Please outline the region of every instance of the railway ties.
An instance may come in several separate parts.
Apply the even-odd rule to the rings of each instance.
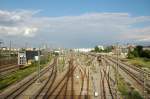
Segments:
[[[68,87],[68,85],[67,85],[69,81],[70,77],[71,79],[72,74],[76,68],[77,67],[71,66],[70,65],[70,70],[69,68],[67,72],[64,72],[66,73],[62,76],[64,77],[56,77],[59,78],[56,80],[58,81],[54,83],[52,88],[49,90],[48,91],[46,94],[47,94],[47,97],[45,98],[52,99],[66,99],[64,97],[66,97],[66,98],[67,99],[68,96],[67,96],[67,92],[66,87]],[[72,95],[70,92],[69,97],[73,97],[72,96]],[[71,86],[71,90],[74,90],[72,88]],[[68,98],[70,99],[72,98]]]
[[[110,82],[109,78],[110,80],[109,75],[109,69],[107,65],[103,59],[102,61],[102,65],[100,71],[101,76],[100,74],[101,78],[101,83],[100,81],[101,87],[101,99],[114,99],[114,97],[111,86]]]
[[[17,65],[17,63],[11,63],[13,64],[8,64],[0,65],[0,69],[4,69],[3,68],[15,65]]]
[[[15,71],[19,69],[19,66],[16,64],[11,64],[13,65],[10,64],[8,65],[0,66],[0,76],[3,76],[1,77],[8,75],[8,73],[14,72]]]
[[[73,62],[72,58],[69,62],[69,71],[68,69],[69,73],[66,77],[66,81],[63,87],[61,87],[61,89],[58,94],[56,98],[54,99],[74,99],[74,73],[77,67],[75,66],[74,66]]]
[[[81,82],[81,87],[80,94],[77,99],[90,99],[90,95],[89,91],[90,93],[89,88],[90,90],[89,85],[90,85],[89,82],[90,84],[89,80],[90,76],[89,78],[90,74],[89,76],[89,70],[80,66],[79,65],[80,69],[81,79],[82,84]]]
[[[54,85],[50,92],[49,93],[49,97],[47,98],[52,99],[90,99],[88,91],[89,91],[89,74],[88,70],[84,70],[86,69],[78,65],[74,65],[73,62],[72,58],[71,61],[69,63],[68,71],[66,71],[66,72],[63,76],[63,77],[58,78],[58,80]]]
[[[17,70],[18,68],[19,70],[19,66],[17,64],[17,59],[16,58],[14,59],[0,59],[0,74],[1,76],[5,76],[7,74]]]
[[[83,68],[79,68],[81,69],[78,71],[80,71],[81,79],[81,85],[80,96],[79,94],[78,99],[82,99],[82,97],[84,89],[83,86],[84,88],[85,76],[86,76],[85,73],[85,68],[83,71]]]
[[[12,59],[6,58],[8,59],[0,59],[0,69],[2,65],[2,67],[5,66],[12,65],[13,63],[13,65],[17,64],[18,60],[17,62],[17,58]]]
[[[47,93],[50,89],[55,81],[57,75],[57,64],[55,63],[56,65],[53,65],[51,73],[49,75],[48,79],[44,84],[44,85],[32,98],[36,99],[40,99],[44,98],[44,99],[48,96]],[[55,60],[56,63],[57,60]]]

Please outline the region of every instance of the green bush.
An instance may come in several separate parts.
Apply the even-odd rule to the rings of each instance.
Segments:
[[[128,58],[141,57],[150,58],[150,51],[148,50],[143,50],[143,46],[136,46],[136,49],[135,47],[133,51],[129,51],[128,56]]]

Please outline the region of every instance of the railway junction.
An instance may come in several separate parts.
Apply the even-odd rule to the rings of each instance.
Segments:
[[[131,97],[133,97],[132,99],[137,99],[135,98],[134,97],[134,92],[138,93],[139,97],[138,99],[149,99],[150,97],[150,81],[149,76],[150,78],[150,73],[146,71],[144,71],[134,66],[125,63],[111,56],[98,54],[84,53],[77,53],[69,52],[69,53],[62,55],[55,55],[48,64],[44,67],[39,70],[41,71],[31,73],[30,75],[21,80],[17,82],[12,84],[0,92],[0,99],[131,99]],[[7,64],[9,65],[3,64],[5,65],[0,66],[1,76],[6,76],[9,70],[9,69],[14,71],[18,69],[19,69],[16,64],[15,61],[13,65]],[[130,91],[129,92],[128,94],[122,94],[122,86],[126,86],[126,90]],[[6,71],[7,73],[4,72]]]

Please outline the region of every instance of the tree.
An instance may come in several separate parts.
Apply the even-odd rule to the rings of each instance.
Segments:
[[[95,46],[94,50],[95,48],[95,52],[99,52],[100,50],[98,46]]]
[[[111,52],[113,48],[112,46],[108,46],[105,48],[105,52]]]
[[[150,58],[150,51],[148,50],[143,50],[143,46],[138,45],[137,47],[136,45],[136,49],[135,47],[133,51],[129,51],[128,56],[128,58],[141,57],[143,57]]]
[[[150,58],[150,50],[144,50],[142,53],[141,57],[143,57]]]
[[[143,46],[138,45],[137,47],[136,45],[136,49],[135,47],[134,52],[136,52],[137,56],[137,57],[141,57],[142,55],[143,50]]]
[[[131,52],[128,53],[128,58],[131,59],[135,57],[133,53]]]

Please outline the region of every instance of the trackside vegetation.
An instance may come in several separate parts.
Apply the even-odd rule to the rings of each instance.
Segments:
[[[150,50],[143,50],[143,46],[136,46],[133,51],[130,50],[128,54],[128,62],[135,66],[139,67],[140,68],[145,67],[150,69]]]
[[[18,70],[17,70],[14,72],[6,76],[4,76],[0,77],[0,91],[1,91],[10,85],[14,83],[19,81],[28,76],[37,70],[37,62],[32,62],[32,64],[24,68],[22,68]],[[43,60],[43,59],[39,62],[41,63],[40,66],[41,64],[41,69],[45,66],[47,66],[49,62],[50,60],[51,62],[52,56],[49,55],[47,59],[48,60]]]
[[[150,50],[143,50],[143,46],[138,45],[138,46],[135,47],[134,50],[129,50],[128,57],[130,59],[137,57],[148,58],[150,58]]]
[[[118,89],[121,94],[123,98],[124,99],[143,99],[143,97],[138,93],[139,92],[135,90],[129,83],[125,82],[124,78],[121,77],[121,75],[119,75],[118,80]]]

